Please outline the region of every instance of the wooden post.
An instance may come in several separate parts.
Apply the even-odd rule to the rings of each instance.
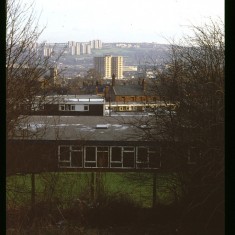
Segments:
[[[94,191],[96,191],[95,186],[96,188],[96,184],[95,180],[96,182],[96,177],[95,172],[92,172],[91,175],[91,195],[93,202],[95,200],[95,196],[96,192]]]
[[[155,208],[156,206],[156,199],[157,197],[156,192],[156,188],[157,174],[155,171],[153,174],[153,195],[152,208]]]
[[[34,217],[35,200],[35,173],[32,173],[31,176],[31,209]]]

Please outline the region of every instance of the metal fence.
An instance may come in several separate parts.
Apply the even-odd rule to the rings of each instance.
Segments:
[[[62,172],[64,173],[47,173],[20,175],[12,176],[7,178],[7,208],[16,208],[21,206],[30,205],[30,203],[47,202],[57,202],[61,207],[66,208],[71,207],[74,202],[81,200],[90,205],[103,203],[108,200],[121,198],[131,201],[141,207],[152,207],[155,203],[168,204],[179,199],[180,195],[180,180],[178,175],[174,174],[152,173],[142,173],[122,172],[116,173],[106,172],[68,173]]]

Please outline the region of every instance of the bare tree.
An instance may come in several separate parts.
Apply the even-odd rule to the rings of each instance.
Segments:
[[[38,44],[37,42],[44,29],[39,27],[39,16],[37,19],[33,4],[24,4],[19,0],[16,1],[12,0],[7,0],[6,41],[6,114],[6,123],[7,135],[12,134],[12,133],[20,118],[24,118],[21,116],[23,107],[31,106],[35,101],[36,96],[41,94],[43,88],[42,83],[40,80],[50,68],[55,66],[54,63],[60,56],[53,58],[53,63],[50,59],[50,56],[45,57],[42,52],[45,44]]]
[[[191,25],[193,36],[185,36],[180,42],[171,41],[169,45],[169,54],[166,58],[163,64],[156,66],[153,71],[156,75],[149,84],[151,91],[156,93],[164,105],[152,109],[153,115],[147,119],[136,120],[133,125],[143,129],[143,139],[154,140],[160,138],[173,143],[165,147],[169,154],[164,154],[167,159],[162,159],[170,172],[177,172],[182,194],[181,201],[184,209],[182,219],[179,225],[186,234],[218,234],[223,232],[224,200],[224,69],[225,65],[224,56],[224,31],[223,24],[220,20],[216,21],[212,20],[210,22],[201,26]],[[150,63],[154,62],[150,57]]]
[[[190,155],[186,154],[186,156],[191,156],[196,155],[196,151],[195,144],[200,150],[200,154],[197,155],[196,165],[189,170],[182,164],[181,169],[184,173],[183,180],[187,189],[185,192],[184,202],[186,209],[182,224],[191,218],[191,228],[195,229],[199,232],[209,234],[210,229],[223,223],[224,189],[224,64],[224,35],[223,24],[220,20],[216,21],[211,20],[210,23],[200,26],[192,25],[193,36],[186,36],[177,44],[171,43],[170,59],[165,64],[165,68],[158,72],[157,76],[158,78],[155,88],[161,98],[168,103],[174,103],[176,115],[170,115],[169,118],[164,120],[163,125],[174,141],[188,144],[191,148]],[[178,157],[179,163],[183,155],[180,153]],[[197,221],[192,218],[198,217]]]

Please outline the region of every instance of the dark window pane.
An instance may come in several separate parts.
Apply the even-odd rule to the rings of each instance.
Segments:
[[[100,167],[108,167],[108,152],[98,152],[97,155],[97,166]]]
[[[108,151],[108,147],[97,147],[97,151],[101,151],[106,152]]]
[[[74,150],[81,151],[83,149],[81,148],[83,147],[74,145],[73,147],[72,145],[72,150]]]
[[[148,162],[148,149],[146,148],[138,148],[138,152],[137,161],[140,162]]]
[[[124,152],[123,155],[123,167],[132,167],[133,169],[134,165],[134,153],[130,152]]]
[[[122,167],[122,163],[111,163],[111,167],[113,168]]]
[[[70,159],[70,152],[69,147],[64,146],[60,146],[60,161],[69,161]]]
[[[111,161],[120,161],[121,163],[121,147],[114,147],[113,146],[112,151]]]
[[[133,147],[124,147],[124,151],[132,151],[130,152],[134,151],[134,148]]]
[[[86,161],[96,161],[96,156],[95,158],[96,154],[96,150],[95,147],[87,147],[86,150]]]
[[[72,152],[71,155],[71,166],[74,167],[82,167],[82,152]]]

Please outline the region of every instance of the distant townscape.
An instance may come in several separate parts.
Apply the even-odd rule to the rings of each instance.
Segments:
[[[115,74],[116,79],[121,80],[133,81],[143,77],[151,78],[155,77],[153,70],[153,66],[160,68],[162,60],[167,57],[168,45],[154,43],[127,43],[123,42],[111,43],[105,43],[98,39],[87,42],[68,41],[67,43],[50,43],[46,42],[42,43],[36,43],[32,48],[38,52],[42,57],[47,58],[55,64],[51,70],[51,77],[53,73],[54,82],[58,85],[64,87],[78,78],[82,79],[86,79],[85,83],[90,83],[90,79],[105,79],[106,81],[110,80],[113,74]],[[145,62],[151,58],[153,62],[153,64]],[[59,60],[55,59],[59,57]]]

